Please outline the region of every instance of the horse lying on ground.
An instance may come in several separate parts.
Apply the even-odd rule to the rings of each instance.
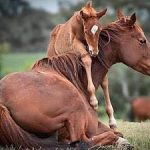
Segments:
[[[136,121],[136,120],[141,122],[142,121],[146,121],[144,120],[150,119],[150,97],[140,97],[133,99],[131,102],[131,108],[129,116],[130,121]]]
[[[96,12],[92,6],[92,2],[88,2],[81,10],[77,12],[65,23],[64,24],[58,25],[53,29],[52,33],[48,47],[47,53],[48,57],[50,57],[69,52],[73,52],[75,53],[79,52],[81,54],[82,58],[81,58],[85,68],[87,76],[88,82],[87,89],[89,93],[90,99],[90,104],[95,108],[93,109],[98,109],[98,102],[95,95],[95,88],[92,81],[91,72],[91,67],[92,61],[90,55],[90,53],[92,57],[97,55],[99,51],[98,46],[99,35],[100,33],[101,27],[99,23],[99,19],[106,13],[106,9],[101,12]],[[85,45],[86,43],[89,50],[89,54],[86,50]]]
[[[51,59],[46,58],[36,63],[32,72],[16,73],[8,75],[0,81],[0,108],[1,112],[0,117],[0,144],[5,145],[11,145],[29,147],[44,147],[52,145],[52,142],[47,138],[55,131],[65,128],[64,139],[68,140],[71,142],[81,140],[97,145],[120,144],[121,139],[116,132],[108,128],[99,122],[97,114],[88,103],[88,94],[86,94],[87,80],[84,68],[80,65],[82,61],[80,59],[77,55],[67,55],[55,57]],[[101,49],[97,58],[93,58],[92,65],[92,72],[93,82],[96,88],[101,84],[103,79],[111,66],[117,62],[121,62],[131,67],[136,70],[148,75],[150,75],[150,53],[149,44],[143,33],[142,29],[135,24],[136,18],[135,13],[129,18],[122,18],[106,27],[101,33],[100,42]],[[106,45],[108,41],[108,34],[104,31],[108,31],[110,36],[110,42]],[[36,134],[44,135],[42,138],[36,138]]]

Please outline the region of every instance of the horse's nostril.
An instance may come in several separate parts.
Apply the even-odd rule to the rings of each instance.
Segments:
[[[92,56],[93,54],[92,50],[89,50],[90,55]]]

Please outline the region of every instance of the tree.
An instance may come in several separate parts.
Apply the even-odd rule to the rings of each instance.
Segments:
[[[5,2],[2,0],[0,0],[0,12],[1,16],[15,16],[21,14],[24,10],[29,9],[29,5],[26,1],[22,0],[5,0]]]

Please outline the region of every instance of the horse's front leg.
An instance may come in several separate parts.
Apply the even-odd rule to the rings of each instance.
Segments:
[[[109,124],[110,128],[114,129],[118,127],[117,126],[116,120],[114,116],[114,112],[110,99],[109,92],[108,83],[108,79],[107,75],[106,75],[103,80],[101,86],[103,90],[105,99],[106,111],[107,114],[109,118]]]
[[[89,143],[95,146],[95,145],[98,146],[114,145],[117,149],[133,149],[133,147],[128,141],[128,140],[118,136],[111,131],[109,131],[93,136],[94,137],[90,138]]]
[[[82,56],[82,61],[84,65],[86,71],[88,84],[87,89],[89,93],[90,97],[90,103],[96,111],[98,108],[98,101],[95,94],[95,88],[92,80],[91,69],[92,60],[90,56],[91,55],[87,55],[83,57]]]

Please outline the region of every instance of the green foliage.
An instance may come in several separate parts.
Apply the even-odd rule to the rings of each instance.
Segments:
[[[0,54],[4,53],[8,53],[10,51],[11,47],[9,43],[5,42],[3,43],[1,43],[0,46]]]
[[[39,59],[44,57],[46,55],[43,53],[29,53],[31,54],[25,53],[9,53],[7,54],[3,54],[2,57],[2,72],[1,70],[2,76],[3,76],[9,73],[13,72],[22,71],[26,71],[30,69],[37,59],[38,61]]]
[[[3,16],[13,16],[20,15],[24,10],[29,8],[29,5],[27,1],[21,0],[5,0],[5,2],[2,0],[0,0],[0,14]]]
[[[0,78],[2,75],[2,54],[9,52],[11,48],[10,44],[6,42],[5,42],[1,44],[0,45]]]

